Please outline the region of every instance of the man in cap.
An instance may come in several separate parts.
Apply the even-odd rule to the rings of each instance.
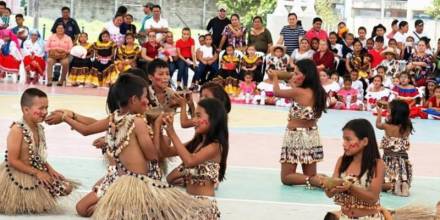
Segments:
[[[141,27],[138,33],[140,37],[139,36],[139,41],[141,45],[144,42],[147,35],[146,29],[145,26],[146,21],[152,18],[152,8],[154,5],[153,3],[149,2],[144,5],[144,13],[145,15],[142,21],[141,22]]]
[[[226,7],[222,6],[219,7],[218,15],[210,20],[208,24],[206,29],[212,33],[213,43],[218,49],[225,49],[223,48],[219,48],[220,42],[222,37],[222,33],[224,29],[227,25],[231,23],[229,19],[226,16]],[[224,47],[226,46],[225,44]]]

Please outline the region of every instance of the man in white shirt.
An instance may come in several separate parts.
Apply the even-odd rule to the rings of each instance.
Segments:
[[[168,32],[168,23],[166,19],[162,18],[161,17],[161,8],[159,5],[155,5],[152,9],[153,13],[153,18],[151,19],[146,20],[144,26],[147,31],[147,33],[152,32],[152,31],[156,33],[156,38],[158,42],[162,40],[163,36],[165,36],[166,32]]]
[[[414,43],[417,44],[422,37],[427,37],[427,35],[428,34],[424,33],[424,21],[419,19],[415,21],[415,30],[411,32],[411,37],[412,35],[414,39]]]

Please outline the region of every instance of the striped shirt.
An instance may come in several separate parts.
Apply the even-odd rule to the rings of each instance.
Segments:
[[[281,37],[282,35],[284,40],[284,45],[286,46],[287,50],[287,54],[291,55],[294,50],[299,48],[299,38],[303,36],[304,36],[305,32],[302,27],[303,26],[297,26],[297,27],[293,29],[289,26],[284,26],[281,31],[280,33]]]

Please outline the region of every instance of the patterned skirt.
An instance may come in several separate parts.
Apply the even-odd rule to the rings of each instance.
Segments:
[[[15,170],[5,162],[0,165],[0,213],[8,215],[23,214],[28,214],[43,213],[56,210],[57,206],[56,197],[63,196],[70,194],[66,190],[68,184],[74,188],[78,185],[72,181],[57,181],[53,183],[53,187],[49,189],[39,182],[38,179],[33,176]]]
[[[322,161],[324,156],[322,144],[321,144],[318,130],[315,126],[311,128],[303,128],[287,129],[284,136],[281,152],[281,156],[280,163],[299,164],[310,164]]]
[[[392,183],[393,187],[392,192],[397,195],[402,196],[409,196],[409,189],[411,185],[412,177],[412,166],[408,158],[407,152],[398,152],[398,153],[388,150],[384,151],[383,159],[385,163],[386,167],[385,179],[385,183]]]
[[[377,213],[377,214],[366,216],[359,217],[353,218],[351,218],[344,214],[341,214],[340,218],[338,219],[341,220],[349,220],[353,219],[364,220],[385,220],[385,218],[381,213]]]
[[[88,58],[82,59],[82,58],[75,57],[74,56],[70,64],[69,81],[70,82],[76,84],[84,84],[88,75],[90,71],[91,65],[91,60]]]

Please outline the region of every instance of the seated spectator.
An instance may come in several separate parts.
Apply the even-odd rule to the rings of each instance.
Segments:
[[[65,32],[65,34],[69,36],[71,38],[72,42],[76,42],[78,36],[80,32],[80,29],[76,20],[70,17],[70,8],[68,7],[62,7],[61,11],[62,13],[62,17],[57,18],[54,23],[51,29],[51,31],[54,35],[56,33],[58,24],[62,24],[64,28]]]
[[[428,102],[430,98],[434,96],[435,90],[438,84],[437,83],[434,79],[431,78],[427,80],[427,84],[424,90],[423,98],[422,103],[423,101],[423,106],[427,107],[428,106]]]
[[[268,57],[267,55],[266,64],[266,71],[269,69],[280,70],[286,71],[284,70],[286,70],[289,63],[289,56],[286,54],[285,53],[286,50],[284,46],[276,45],[273,47],[272,48],[271,53]]]
[[[162,53],[163,55],[163,60],[167,62],[168,64],[170,76],[170,78],[172,78],[174,73],[177,68],[177,62],[178,58],[177,53],[177,48],[176,48],[173,36],[173,33],[170,31],[166,33],[165,38],[165,42],[164,42],[162,47],[163,47]]]
[[[21,49],[23,46],[24,40],[25,42],[28,37],[29,32],[29,28],[25,26],[24,25],[24,18],[22,14],[17,14],[15,17],[17,26],[11,29],[13,33],[17,36],[19,40],[20,45]]]
[[[47,85],[48,87],[52,86],[53,74],[53,67],[55,63],[59,63],[62,65],[62,69],[60,78],[58,81],[57,86],[61,86],[64,84],[69,67],[69,54],[71,49],[73,45],[71,38],[65,34],[63,24],[59,23],[56,27],[56,33],[51,35],[46,42],[45,50],[48,54],[47,63]]]
[[[327,99],[328,107],[331,108],[336,104],[337,98],[336,94],[340,89],[340,87],[338,83],[337,82],[330,79],[328,73],[325,71],[320,71],[319,74],[320,74],[320,78],[321,84],[325,90],[328,96],[328,101]],[[337,73],[336,76],[338,76]]]
[[[413,54],[415,53],[414,38],[412,36],[408,36],[406,39],[405,46],[402,52],[402,59],[408,62]]]
[[[308,31],[306,32],[305,37],[307,39],[310,41],[314,38],[316,38],[320,40],[327,40],[328,38],[327,32],[326,31],[321,29],[322,23],[323,22],[321,18],[317,17],[313,19],[313,24],[312,22],[313,27]]]
[[[22,58],[17,37],[13,34],[11,30],[5,29],[0,31],[0,38],[1,36],[0,43],[0,75],[3,76],[7,73],[12,73],[16,75],[18,74],[19,68]]]
[[[365,50],[366,49],[368,51],[372,50],[374,47],[374,42],[373,38],[368,38],[366,42]]]
[[[324,40],[320,40],[319,43],[319,48],[317,52],[313,55],[313,59],[317,66],[319,72],[320,71],[328,69],[333,69],[334,67],[334,54],[329,49],[329,45],[328,41]]]
[[[161,46],[157,41],[155,32],[152,31],[148,33],[148,40],[142,46],[141,55],[142,61],[137,65],[142,69],[146,69],[148,64],[149,63],[155,59],[158,58],[159,50]]]
[[[397,41],[394,39],[390,39],[388,43],[388,45],[386,49],[386,50],[389,49],[394,51],[396,55],[396,58],[394,59],[400,60],[402,50],[401,52],[401,50],[398,46]]]
[[[208,33],[208,34],[204,35],[205,39],[205,44],[198,49],[197,52],[197,59],[199,62],[196,72],[194,77],[197,82],[198,80],[202,86],[205,82],[207,82],[207,71],[209,70],[211,73],[211,75],[216,75],[219,70],[218,69],[218,56],[217,51],[215,47],[212,43],[213,43],[212,35]]]
[[[398,60],[396,60],[396,55],[397,57],[396,51],[391,48],[387,48],[386,50],[382,51],[381,56],[385,57],[385,58],[379,65],[376,69],[377,72],[384,70],[384,75],[382,75],[382,76],[384,80],[383,79],[384,86],[389,88],[392,83],[392,81],[393,77],[397,75],[401,70],[400,69],[400,65]],[[381,74],[378,73],[378,75],[381,75]]]
[[[434,90],[434,94],[429,99],[427,103],[428,104],[427,106],[428,108],[436,110],[438,112],[440,112],[440,86],[436,86]]]
[[[225,79],[229,77],[231,77],[238,80],[239,79],[239,75],[237,71],[237,68],[239,64],[240,60],[240,58],[235,55],[235,51],[233,46],[229,44],[226,48],[225,52],[221,58],[220,63],[220,69],[218,73],[218,75]]]
[[[393,88],[393,92],[395,97],[395,99],[403,100],[403,101],[407,102],[410,107],[415,107],[417,99],[420,97],[418,89],[411,84],[411,77],[409,73],[407,72],[401,72],[399,78],[399,85],[398,85]]]
[[[113,64],[116,46],[115,42],[111,41],[110,35],[108,31],[104,31],[98,36],[98,41],[94,43],[93,47],[95,58],[92,64],[89,74],[86,79],[86,84],[87,84],[95,88],[104,84],[104,79],[107,77],[104,75],[104,71]]]
[[[262,61],[261,57],[257,56],[256,51],[256,49],[254,45],[249,45],[246,50],[246,53],[243,58],[241,64],[241,79],[245,79],[244,78],[245,73],[250,72],[252,73],[252,77],[257,81],[262,81],[263,75],[262,77],[261,70]]]
[[[374,47],[373,49],[368,51],[372,58],[371,63],[371,68],[375,68],[383,61],[384,57],[382,57],[381,52],[385,49],[383,48],[384,42],[384,38],[380,36],[378,36],[375,38]]]
[[[104,75],[107,77],[103,81],[104,85],[109,86],[115,83],[120,74],[121,73],[136,66],[136,61],[140,55],[141,49],[135,41],[134,34],[128,32],[125,36],[125,40],[124,44],[118,47],[117,49],[115,62],[104,71]]]
[[[338,84],[340,88],[343,84],[343,78],[338,75],[340,74],[336,71],[332,71],[330,78],[333,81],[337,83],[338,83]]]
[[[133,16],[130,14],[126,14],[124,18],[124,23],[126,24],[127,28],[127,29],[126,33],[130,33],[134,34],[135,37],[137,33],[137,31],[136,27],[133,23]]]
[[[353,51],[346,56],[346,68],[348,72],[357,71],[360,77],[363,81],[365,81],[370,77],[371,59],[368,53],[363,49],[362,44],[358,39],[355,39],[353,43]],[[366,84],[368,83],[364,83],[364,89],[366,89]]]
[[[359,91],[354,88],[352,88],[352,79],[349,77],[344,77],[344,86],[339,90],[337,94],[338,98],[337,97],[338,100],[335,105],[334,108],[344,110],[363,110],[363,102],[358,99],[359,93],[357,92]]]
[[[88,42],[88,34],[83,32],[79,36],[77,45],[73,47],[70,53],[72,55],[72,59],[70,63],[69,81],[72,86],[76,86],[80,85],[84,86],[86,82],[86,79],[90,73],[90,70],[92,62],[91,59],[93,55],[93,45]]]
[[[177,41],[176,44],[178,60],[177,61],[178,70],[177,83],[177,90],[186,90],[188,85],[188,68],[191,67],[194,71],[197,64],[196,62],[195,43],[191,36],[191,31],[188,27],[182,28],[182,38]],[[192,82],[190,90],[196,89],[196,81]],[[183,87],[181,84],[183,80]],[[197,80],[197,84],[199,79],[194,79]]]
[[[352,88],[356,89],[358,92],[358,100],[362,102],[364,97],[365,91],[367,90],[364,90],[363,82],[360,80],[358,72],[355,70],[354,70],[350,73],[350,77],[352,82]],[[341,87],[343,87],[342,85]]]
[[[310,48],[310,44],[308,40],[304,38],[300,40],[300,44],[299,48],[294,50],[291,55],[291,65],[293,66],[294,63],[300,60],[305,59],[313,59],[313,54],[314,56],[315,51]]]
[[[8,28],[10,24],[10,20],[11,10],[8,8],[6,8],[6,4],[5,3],[4,8],[2,14],[0,16],[0,30],[6,29]],[[3,5],[2,6],[3,8]]]
[[[427,53],[426,52],[427,47],[428,43],[423,37],[418,43],[416,53],[414,53],[411,57],[407,66],[407,68],[415,78],[415,85],[418,87],[427,85],[426,84],[426,80],[428,76],[430,76],[433,71],[433,60],[431,55]]]
[[[23,61],[25,67],[26,75],[26,82],[27,84],[31,83],[35,84],[38,82],[39,78],[44,76],[44,73],[46,65],[44,58],[45,51],[44,48],[44,43],[40,34],[37,30],[33,30],[29,32],[30,38],[23,43],[23,50],[22,50],[24,58]]]
[[[318,52],[319,48],[319,41],[321,41],[317,38],[312,38],[310,41],[311,50],[315,52]]]
[[[254,99],[257,93],[256,88],[256,84],[254,80],[253,79],[253,73],[251,72],[248,72],[244,73],[244,81],[240,82],[239,85],[239,95],[236,99],[236,101],[238,101],[241,103],[249,104],[254,103]]]
[[[390,101],[390,97],[391,93],[389,89],[383,87],[383,79],[381,75],[377,75],[372,78],[373,80],[372,85],[368,89],[365,97],[366,101],[366,106],[368,111],[375,110],[378,101],[386,101],[386,102]]]
[[[283,98],[279,98],[274,96],[273,89],[273,80],[269,77],[263,81],[259,83],[258,82],[257,88],[259,92],[260,100],[260,104],[265,105],[273,105],[280,104],[284,103],[287,104],[286,100]],[[280,89],[285,89],[289,88],[286,84],[281,81],[279,81]]]
[[[337,43],[338,37],[336,33],[337,32],[332,32],[329,34],[330,50],[334,53],[335,57],[341,59],[343,56],[342,52],[342,48],[343,46],[341,44]]]
[[[118,46],[122,45],[124,42],[124,36],[120,31],[120,27],[124,20],[124,16],[121,14],[116,14],[113,19],[105,24],[104,27],[103,31],[106,30],[110,35],[111,40]]]

